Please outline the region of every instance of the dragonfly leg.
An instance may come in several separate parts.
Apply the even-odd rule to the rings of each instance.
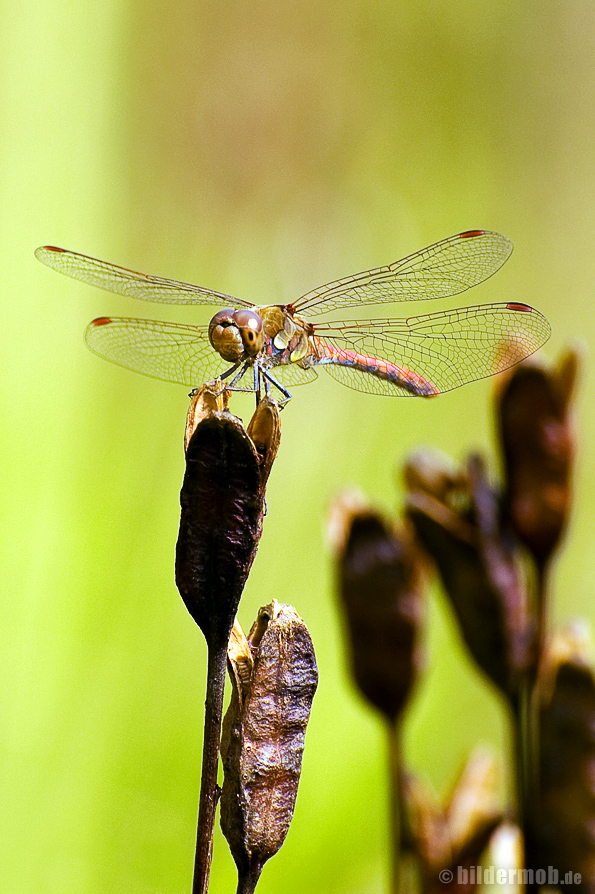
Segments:
[[[240,367],[241,361],[239,361],[234,364],[228,369],[219,376],[222,380],[227,378],[235,372]],[[246,369],[247,364],[244,365],[239,374],[239,375],[234,378],[231,384],[232,385],[243,375]]]
[[[284,399],[279,402],[281,409],[290,400],[292,396],[290,392],[286,389],[267,371],[260,366],[260,373],[262,374],[265,384],[265,390],[267,394],[270,392],[270,387],[269,383],[276,387],[281,393]]]
[[[224,390],[246,393],[254,393],[256,391],[258,403],[258,392],[256,389],[257,381],[257,375],[255,370],[254,374],[254,382],[252,387],[246,388],[241,388],[236,386],[236,383],[240,381],[247,371],[250,366],[255,366],[248,361],[245,361],[237,373],[233,378],[230,383],[224,386]],[[219,376],[222,380],[237,371],[240,366],[241,361],[239,361]]]
[[[220,375],[219,378],[223,380],[233,373],[239,368],[241,361],[238,361]],[[194,387],[191,391],[188,396],[190,398],[194,397],[200,387]],[[238,377],[233,380],[232,384],[233,386],[233,382],[237,381]],[[245,370],[242,370],[241,376]],[[225,387],[231,387],[230,385]]]

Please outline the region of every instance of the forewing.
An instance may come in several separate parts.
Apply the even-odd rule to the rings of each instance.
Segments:
[[[44,264],[67,276],[87,283],[102,289],[132,298],[168,304],[202,304],[250,307],[250,303],[216,291],[195,285],[143,274],[74,252],[51,246],[37,248],[34,255]]]
[[[126,318],[99,318],[88,325],[85,334],[85,341],[90,350],[107,360],[134,371],[152,377],[193,387],[215,378],[230,367],[215,351],[208,340],[207,328],[156,321]]]
[[[362,272],[324,285],[303,296],[292,305],[298,312],[316,315],[345,307],[442,298],[460,293],[484,281],[496,272],[510,256],[513,246],[505,236],[494,232],[475,230],[452,236],[391,264]]]
[[[321,358],[327,372],[346,385],[360,391],[392,395],[406,395],[410,393],[384,378],[354,368],[336,364],[337,356],[349,362],[354,352],[365,357],[381,359],[413,373],[432,385],[437,393],[447,392],[467,383],[494,375],[512,366],[533,353],[547,341],[551,331],[548,322],[537,310],[522,304],[489,304],[451,310],[399,320],[389,320],[334,322],[316,327]]]

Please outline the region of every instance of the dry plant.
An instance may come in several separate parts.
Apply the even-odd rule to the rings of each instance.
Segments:
[[[402,523],[382,516],[358,494],[343,494],[332,507],[330,531],[338,568],[338,588],[346,622],[354,679],[364,697],[382,714],[389,734],[393,814],[393,892],[478,892],[484,883],[505,883],[533,894],[543,888],[586,894],[595,893],[595,673],[583,638],[574,627],[548,635],[548,575],[570,512],[574,442],[569,406],[576,374],[576,356],[570,353],[555,371],[533,364],[518,365],[500,387],[495,402],[504,479],[496,486],[489,481],[484,459],[472,454],[464,468],[425,450],[408,460],[404,472],[408,494]],[[516,797],[513,807],[503,807],[491,755],[473,753],[445,803],[440,805],[424,784],[406,771],[400,746],[403,718],[411,688],[419,673],[419,643],[423,617],[423,570],[429,564],[436,568],[457,620],[463,640],[478,666],[503,696],[513,732]],[[513,822],[521,843],[514,872],[481,871],[481,856]]]
[[[192,894],[205,894],[208,889],[217,803],[221,798],[221,825],[238,870],[238,894],[252,894],[265,862],[278,851],[287,834],[297,796],[305,734],[318,677],[313,645],[305,623],[293,608],[274,602],[262,608],[248,638],[235,620],[242,592],[255,557],[263,526],[266,483],[280,443],[279,410],[273,398],[262,398],[247,429],[227,408],[228,394],[219,381],[202,386],[192,397],[185,430],[186,468],[181,494],[181,520],[176,552],[176,582],[187,609],[205,636],[208,652],[202,768],[194,875]],[[221,736],[226,665],[230,665],[233,693]],[[224,783],[221,791],[216,783],[220,750],[223,758]]]

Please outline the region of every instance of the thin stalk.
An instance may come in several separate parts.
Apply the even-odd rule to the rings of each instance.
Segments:
[[[220,645],[208,647],[207,676],[201,784],[199,802],[195,859],[192,894],[207,894],[211,862],[216,809],[219,796],[217,781],[227,654],[227,640]]]
[[[397,724],[388,722],[387,726],[388,730],[389,762],[390,784],[389,792],[390,804],[392,875],[391,894],[400,894],[401,844],[400,836],[401,826],[401,802],[402,798],[401,787],[401,744]]]
[[[538,670],[542,657],[546,638],[547,624],[547,609],[548,605],[547,592],[547,577],[548,565],[547,560],[538,565],[536,572],[536,607],[537,629],[536,639],[537,641],[537,658]]]
[[[237,894],[254,894],[258,882],[262,871],[262,865],[255,860],[250,866],[245,873],[239,872],[238,879]]]
[[[390,801],[392,876],[391,887],[391,894],[406,894],[414,889],[413,874],[412,838],[408,824],[403,783],[404,773],[402,756],[401,723],[387,723],[389,755],[390,789],[389,793]]]
[[[540,784],[540,703],[537,683],[545,639],[547,598],[546,589],[546,568],[541,565],[537,567],[535,607],[536,630],[535,641],[535,661],[522,682],[519,701],[515,711],[515,738],[519,823],[522,833],[524,845],[524,868],[535,872],[538,868],[537,844],[535,840],[535,821],[538,813]],[[529,881],[525,888],[526,894],[536,894],[539,888],[537,884]]]
[[[522,835],[524,853],[523,868],[534,872],[537,868],[534,837],[534,824],[538,794],[538,762],[539,758],[538,739],[538,714],[535,687],[535,677],[531,674],[523,681],[518,705],[515,710],[515,725],[514,736],[515,742],[518,812],[518,820]],[[537,894],[539,886],[530,880],[532,873],[528,873],[529,880],[525,886],[525,894]]]

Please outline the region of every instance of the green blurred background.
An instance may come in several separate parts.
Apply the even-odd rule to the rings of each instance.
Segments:
[[[3,360],[2,375],[3,484],[2,763],[1,889],[20,894],[181,894],[190,890],[201,746],[206,648],[175,590],[173,566],[182,473],[186,389],[134,375],[88,353],[81,335],[90,318],[107,313],[207,323],[209,309],[150,308],[68,281],[43,267],[32,257],[35,246],[50,242],[151,273],[189,280],[260,303],[288,301],[325,281],[387,262],[465,228],[501,230],[515,242],[514,256],[499,275],[469,295],[468,302],[527,301],[547,314],[554,333],[543,354],[554,360],[571,341],[588,343],[594,331],[595,239],[595,6],[585,0],[562,3],[333,0],[280,5],[259,1],[90,3],[6,0],[2,6],[0,99]],[[392,400],[352,392],[322,375],[317,383],[298,389],[283,416],[282,446],[270,481],[264,537],[239,612],[244,627],[271,597],[294,604],[311,627],[322,679],[313,710],[296,813],[286,844],[264,870],[259,892],[383,893],[388,879],[385,743],[381,724],[354,694],[348,676],[322,523],[330,498],[344,484],[357,484],[388,511],[402,503],[399,466],[412,448],[429,443],[461,459],[471,447],[493,452],[492,381],[477,383],[433,401]],[[492,743],[507,766],[508,731],[501,704],[464,655],[450,615],[438,593],[429,610],[428,667],[406,728],[406,759],[444,793],[473,744]],[[574,519],[554,576],[555,618],[593,615],[593,381],[587,356],[576,405],[579,448]],[[211,891],[235,891],[233,863],[217,833]]]

